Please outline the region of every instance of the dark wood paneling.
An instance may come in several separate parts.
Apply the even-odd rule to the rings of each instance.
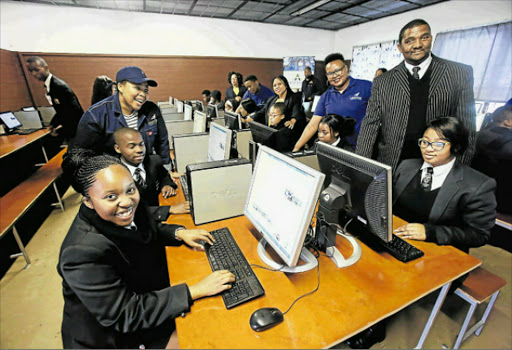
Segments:
[[[1,79],[0,94],[0,111],[5,111],[9,110],[14,111],[20,110],[22,107],[31,106],[32,104],[24,76],[22,68],[19,63],[17,53],[2,49],[0,49],[0,75]]]
[[[184,100],[201,98],[201,91],[205,89],[222,91],[223,98],[228,85],[227,76],[230,71],[237,71],[246,76],[252,74],[256,75],[261,83],[269,87],[272,77],[282,73],[282,59],[263,59],[241,58],[209,57],[145,56],[104,55],[29,53],[21,53],[25,61],[29,56],[36,55],[46,59],[52,73],[67,82],[78,97],[83,108],[89,108],[93,82],[98,75],[106,75],[114,80],[117,71],[124,66],[133,65],[141,67],[150,78],[158,81],[158,87],[150,89],[150,101],[165,101],[171,96]],[[29,76],[28,80],[34,96],[37,106],[46,106],[45,91],[41,83]]]

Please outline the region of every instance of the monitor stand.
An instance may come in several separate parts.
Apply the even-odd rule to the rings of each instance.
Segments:
[[[265,239],[261,239],[258,244],[258,249],[257,247],[259,257],[261,258],[263,262],[273,269],[288,273],[296,273],[305,272],[310,270],[314,268],[318,265],[318,260],[307,248],[303,247],[300,255],[300,259],[304,261],[305,264],[292,267],[284,266],[276,262],[271,258],[268,255],[265,249],[267,243]]]
[[[362,251],[360,246],[356,239],[353,237],[344,233],[338,229],[337,234],[343,237],[348,240],[352,246],[353,250],[351,257],[345,258],[339,250],[334,246],[328,247],[326,250],[326,254],[335,264],[339,268],[347,267],[352,265],[356,263],[360,259]]]

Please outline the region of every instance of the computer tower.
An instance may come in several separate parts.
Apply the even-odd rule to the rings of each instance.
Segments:
[[[248,192],[252,176],[252,165],[249,160],[242,158],[237,159],[214,161],[204,163],[188,165],[186,169],[188,185],[191,198],[190,209],[195,225],[199,225],[238,216],[243,215]]]
[[[172,135],[172,139],[174,154],[174,158],[176,163],[177,171],[181,173],[185,173],[187,165],[205,162],[208,160],[208,151],[209,133],[192,133],[176,135]]]

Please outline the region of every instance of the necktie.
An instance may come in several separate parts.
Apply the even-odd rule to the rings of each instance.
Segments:
[[[418,72],[420,69],[420,67],[414,67],[412,68],[413,72],[413,75],[412,73],[413,78],[415,78],[417,80],[421,79],[420,78]]]
[[[145,180],[143,178],[141,174],[141,170],[142,171],[140,168],[136,168],[133,177],[136,184],[139,188],[143,188],[143,190],[146,186]]]
[[[427,192],[431,191],[432,183],[433,168],[432,167],[428,167],[424,177],[423,178],[420,184],[423,190]]]

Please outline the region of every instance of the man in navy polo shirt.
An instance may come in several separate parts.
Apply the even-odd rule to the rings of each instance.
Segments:
[[[258,79],[254,75],[250,75],[244,79],[244,84],[247,89],[246,93],[244,94],[243,99],[250,98],[254,101],[259,109],[260,109],[264,106],[267,99],[274,96],[274,92],[267,87],[259,83]]]
[[[370,81],[355,79],[349,76],[348,68],[344,61],[344,56],[338,53],[328,55],[325,59],[325,66],[327,78],[331,86],[327,90],[321,97],[316,107],[312,118],[304,130],[293,151],[299,151],[317,132],[320,121],[323,117],[329,114],[337,114],[343,117],[353,117],[356,121],[355,132],[353,136],[347,138],[355,148],[358,133],[363,119],[366,113],[366,108],[371,92],[372,83]]]

